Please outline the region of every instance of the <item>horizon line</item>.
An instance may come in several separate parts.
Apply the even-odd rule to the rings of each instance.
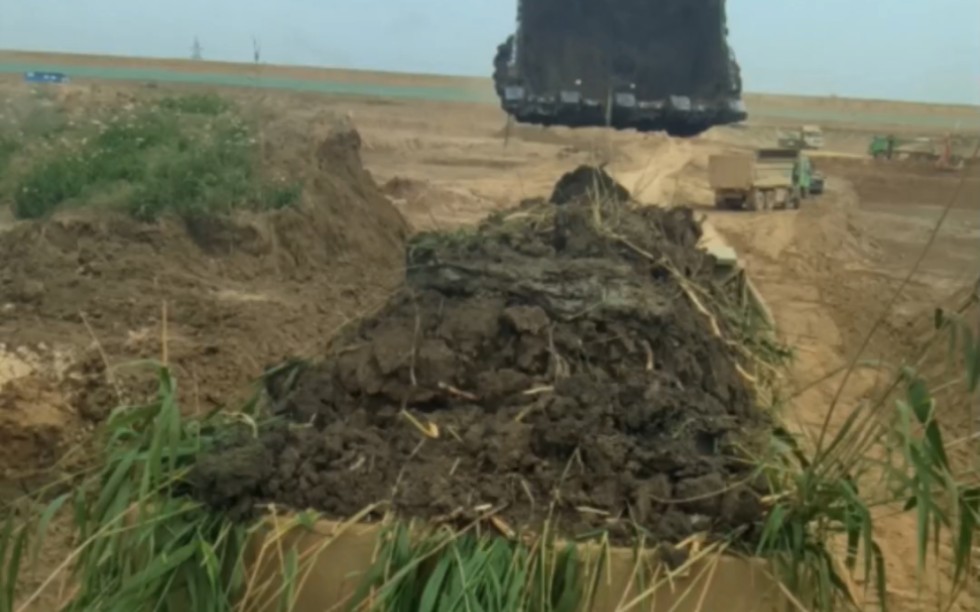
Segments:
[[[475,81],[492,85],[492,77],[475,75],[371,68],[357,68],[319,64],[252,62],[210,58],[195,59],[187,57],[151,55],[127,55],[112,53],[100,53],[4,48],[0,47],[0,54],[56,56],[76,58],[116,60],[147,60],[151,62],[176,62],[190,64],[212,64],[245,67],[265,67],[272,68],[317,70],[369,74],[397,77],[416,77],[455,80],[465,80]],[[828,93],[823,95],[786,92],[762,91],[743,91],[743,95],[752,96],[763,96],[825,100],[830,99],[844,101],[869,102],[909,105],[924,105],[963,109],[980,113],[980,103],[866,97]]]

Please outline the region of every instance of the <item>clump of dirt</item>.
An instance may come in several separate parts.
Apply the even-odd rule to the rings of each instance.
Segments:
[[[67,452],[80,446],[86,433],[87,425],[83,417],[69,407],[65,397],[90,382],[76,367],[89,361],[83,358],[77,361],[75,356],[58,353],[43,345],[32,351],[20,346],[12,352],[0,343],[0,439],[3,443],[0,447],[0,499],[10,501],[32,488],[53,465],[60,463],[60,472],[70,472],[77,462],[78,452],[66,457]]]
[[[633,535],[636,524],[663,541],[674,541],[700,530],[725,530],[752,525],[762,513],[757,491],[746,485],[753,471],[742,452],[768,429],[731,351],[687,293],[701,286],[700,303],[723,297],[712,285],[713,258],[696,247],[701,230],[688,209],[635,208],[614,198],[576,197],[561,204],[528,202],[507,214],[494,215],[471,233],[422,234],[408,244],[407,286],[381,310],[335,340],[323,361],[300,372],[291,390],[272,380],[273,409],[294,425],[274,427],[254,439],[249,435],[201,459],[191,480],[194,495],[235,516],[249,515],[265,501],[320,510],[333,517],[346,517],[386,499],[400,515],[462,521],[490,512],[516,527],[532,526],[550,517],[568,534],[608,527],[618,539]],[[619,194],[626,192],[603,172],[588,168],[576,171],[562,184],[598,180]]]
[[[124,395],[154,392],[153,375],[115,367],[137,359],[166,357],[181,386],[181,400],[188,411],[203,411],[229,404],[249,392],[248,384],[268,366],[290,356],[322,354],[327,339],[349,320],[376,308],[402,282],[407,225],[361,164],[358,133],[350,128],[337,130],[308,148],[299,174],[306,178],[302,205],[272,212],[239,214],[233,217],[162,221],[151,225],[100,210],[75,210],[44,221],[20,223],[0,234],[0,335],[10,347],[51,346],[61,351],[99,355],[99,360],[84,359],[66,378],[58,404],[68,405],[73,422],[98,422],[118,403],[120,385]],[[51,462],[33,451],[4,453],[0,470]],[[25,402],[23,384],[0,391],[0,413],[8,413]],[[34,446],[56,449],[46,433]],[[0,418],[7,432],[17,422]]]
[[[427,186],[420,181],[398,176],[395,176],[383,184],[382,191],[391,198],[400,199],[412,199],[418,197],[420,193],[424,191]]]
[[[61,395],[40,377],[27,377],[4,384],[0,390],[0,439],[4,440],[0,448],[0,486],[11,481],[20,481],[34,474],[34,466],[51,466],[74,440],[66,439],[65,432],[71,428],[78,429],[81,424],[63,409]]]
[[[550,201],[556,204],[564,204],[574,200],[591,197],[596,198],[611,198],[623,203],[630,199],[630,194],[628,190],[617,182],[602,169],[590,166],[583,165],[563,175],[556,184],[551,194]]]

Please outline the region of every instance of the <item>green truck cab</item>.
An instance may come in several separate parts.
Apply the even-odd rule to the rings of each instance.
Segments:
[[[811,158],[806,155],[801,153],[793,167],[793,179],[794,187],[802,198],[823,193],[824,189],[824,176],[816,168]]]

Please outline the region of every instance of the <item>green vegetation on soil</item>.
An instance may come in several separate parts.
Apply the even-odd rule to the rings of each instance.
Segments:
[[[310,557],[301,558],[293,548],[282,552],[281,584],[263,584],[244,559],[248,537],[285,535],[292,529],[310,528],[317,517],[309,512],[294,515],[270,535],[268,523],[260,521],[248,526],[236,523],[179,494],[182,480],[198,455],[211,447],[220,436],[256,415],[250,408],[236,416],[217,414],[198,420],[183,418],[176,400],[176,385],[167,368],[159,367],[159,392],[156,401],[140,406],[119,407],[110,417],[103,433],[104,450],[97,463],[98,468],[72,492],[56,497],[31,527],[15,528],[11,517],[0,535],[0,612],[9,612],[31,601],[29,592],[15,599],[14,587],[17,575],[32,564],[33,552],[41,545],[50,521],[62,510],[71,511],[79,545],[59,568],[50,568],[52,581],[59,572],[69,573],[79,587],[64,610],[121,612],[151,610],[214,612],[233,610],[243,594],[281,610],[291,610],[297,587],[305,581]],[[378,563],[354,596],[360,610],[417,610],[482,609],[502,612],[532,607],[537,610],[576,610],[580,597],[590,589],[578,581],[579,573],[574,546],[556,547],[552,541],[533,549],[517,543],[464,531],[439,530],[419,540],[406,523],[391,523],[383,534]]]
[[[20,147],[18,142],[12,138],[7,136],[0,136],[0,173],[4,170],[10,160]]]
[[[31,147],[31,135],[25,135],[25,142],[0,147],[0,163],[22,150],[26,158],[12,174],[13,215],[24,220],[44,217],[63,207],[92,205],[122,209],[137,219],[151,221],[169,213],[184,217],[226,213],[235,209],[276,209],[297,203],[301,194],[299,185],[266,179],[259,170],[257,141],[251,127],[237,114],[231,104],[218,96],[198,94],[160,99],[157,103],[142,104],[94,122],[87,128],[75,127],[55,139],[48,139],[44,147]]]
[[[56,514],[72,512],[77,548],[48,577],[68,572],[77,586],[67,610],[172,610],[231,611],[244,595],[289,611],[315,557],[282,543],[289,532],[311,528],[317,517],[309,512],[291,515],[271,529],[266,518],[242,525],[182,495],[184,479],[199,455],[234,430],[252,430],[260,417],[258,398],[237,414],[217,413],[199,419],[183,417],[177,403],[175,382],[166,368],[159,367],[159,394],[147,405],[122,407],[113,412],[103,431],[103,451],[92,472],[24,525],[22,517],[9,516],[0,536],[0,612],[10,612],[29,602],[37,593],[14,593],[18,575],[35,562],[35,554]],[[843,610],[851,594],[827,546],[836,533],[847,538],[847,568],[861,565],[884,603],[886,573],[873,533],[873,509],[901,502],[919,517],[919,562],[924,566],[940,562],[931,546],[948,532],[953,541],[952,574],[960,587],[967,578],[980,508],[980,489],[959,485],[935,416],[942,411],[926,382],[907,369],[897,373],[894,384],[900,392],[892,405],[898,422],[877,419],[881,406],[859,411],[813,461],[789,441],[782,470],[771,465],[771,475],[783,474],[784,487],[767,514],[759,555],[774,560],[776,570],[809,610]],[[346,610],[402,610],[575,611],[593,595],[608,540],[598,536],[600,553],[586,560],[569,544],[559,544],[547,530],[538,542],[509,541],[478,530],[477,523],[462,529],[414,529],[410,524],[387,521],[379,542],[377,561]],[[939,319],[936,341],[950,340],[966,369],[959,382],[964,393],[976,394],[980,371],[979,348],[961,318],[952,312]],[[859,491],[852,476],[870,463],[868,445],[880,444],[883,437],[890,438],[898,455],[886,466],[895,488],[881,499]],[[247,540],[264,536],[265,561],[277,567],[282,582],[268,583],[244,560]],[[348,520],[352,525],[377,508],[371,507]],[[273,369],[267,379],[283,374]]]

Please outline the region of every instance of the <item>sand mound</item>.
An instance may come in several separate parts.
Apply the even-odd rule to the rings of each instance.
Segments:
[[[465,520],[493,507],[514,526],[539,522],[552,515],[567,533],[607,526],[626,538],[631,519],[663,540],[675,540],[701,529],[750,524],[760,511],[755,493],[739,485],[751,472],[735,447],[752,444],[752,432],[766,429],[730,352],[687,298],[679,280],[710,288],[713,259],[695,247],[701,231],[688,209],[633,208],[619,199],[628,194],[605,174],[585,167],[562,178],[557,191],[568,196],[564,204],[529,203],[505,215],[494,215],[472,234],[422,234],[409,243],[407,286],[379,312],[336,340],[323,361],[302,371],[291,390],[274,380],[270,385],[276,411],[305,426],[275,427],[256,440],[244,440],[201,460],[194,477],[195,495],[232,514],[250,514],[258,503],[273,501],[296,508],[315,508],[335,517],[348,517],[374,502],[390,499],[396,512],[409,516]]]
[[[183,222],[171,220],[151,225],[99,211],[76,211],[45,221],[19,224],[0,235],[0,335],[10,348],[44,345],[65,352],[89,355],[88,347],[97,341],[111,365],[162,356],[161,323],[166,303],[168,357],[183,388],[185,407],[204,411],[235,399],[267,365],[290,355],[323,353],[323,341],[347,320],[375,307],[402,279],[405,223],[360,164],[358,132],[340,129],[321,142],[313,159],[307,159],[309,178],[302,206],[273,212]],[[98,420],[114,407],[118,394],[90,392],[68,394],[69,419]],[[1,422],[14,427],[25,419],[7,418],[16,406],[23,406],[24,384],[6,381],[7,397],[0,402]],[[154,385],[125,380],[123,372],[107,375],[101,371],[102,382],[123,384],[135,394]],[[36,443],[54,447],[51,439],[71,437],[46,430]],[[17,457],[2,456],[5,463],[17,463]],[[24,466],[35,452],[24,451]]]

